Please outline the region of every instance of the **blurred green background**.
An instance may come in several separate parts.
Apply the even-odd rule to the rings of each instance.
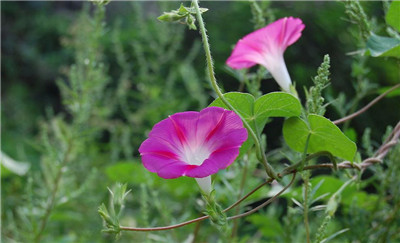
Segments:
[[[71,191],[78,190],[81,183],[88,183],[79,195],[55,208],[42,239],[46,242],[108,242],[112,238],[101,233],[101,220],[96,211],[99,204],[107,199],[107,186],[111,187],[114,182],[127,182],[134,192],[126,212],[125,223],[145,226],[171,223],[170,216],[178,223],[182,219],[197,216],[200,211],[193,193],[194,182],[187,178],[165,182],[141,168],[137,149],[153,125],[172,113],[189,110],[199,110],[207,106],[215,97],[209,86],[205,73],[205,61],[198,32],[186,30],[185,25],[162,23],[155,18],[163,12],[178,8],[181,2],[112,2],[106,6],[104,19],[96,22],[96,6],[83,2],[1,2],[2,101],[1,150],[15,160],[30,163],[29,174],[17,175],[2,166],[2,236],[7,241],[24,241],[37,231],[37,227],[28,222],[36,217],[41,220],[43,214],[27,210],[41,204],[30,198],[46,198],[46,192],[35,191],[41,182],[28,184],[29,179],[44,173],[41,163],[46,153],[39,148],[44,124],[61,118],[67,124],[77,118],[86,121],[87,129],[97,130],[90,141],[84,146],[85,152],[77,152],[71,167],[80,164],[78,168],[70,169],[72,184]],[[353,53],[361,48],[357,25],[351,24],[346,15],[344,4],[340,2],[282,2],[274,1],[269,4],[269,19],[292,16],[301,18],[306,27],[301,38],[284,53],[290,75],[304,101],[304,87],[310,87],[325,53],[331,56],[331,84],[326,91],[327,100],[331,103],[326,116],[333,120],[341,117],[352,109],[358,109],[376,97],[383,89],[399,82],[399,61],[391,58],[361,58]],[[216,68],[216,76],[225,91],[236,91],[241,83],[227,71],[224,63],[236,42],[254,29],[250,4],[242,1],[228,2],[205,1],[200,4],[210,10],[204,15]],[[345,131],[354,141],[359,141],[367,128],[371,130],[372,146],[377,147],[388,125],[395,125],[400,120],[399,95],[386,98],[347,125]],[[82,91],[82,95],[98,97],[86,111],[93,115],[89,118],[82,118],[83,111],[75,112],[65,85],[73,87],[73,79],[88,83]],[[159,242],[183,241],[193,228],[179,229],[167,234],[125,233],[122,240],[140,242],[145,240]],[[377,33],[384,33],[384,2],[361,2]],[[276,119],[266,127],[268,150],[280,148],[282,120]],[[265,93],[278,90],[278,85],[270,79],[263,81],[261,89]],[[234,170],[220,173],[221,184],[237,187],[229,175]],[[248,221],[247,226],[239,230],[244,239],[255,232]],[[221,193],[221,201],[227,204],[234,199],[229,197],[234,190]],[[74,75],[72,64],[83,73],[95,72],[92,76]],[[283,214],[287,203],[284,199],[275,209]],[[272,232],[266,232],[266,239],[278,239]],[[60,195],[69,187],[66,180],[60,190]],[[358,97],[359,85],[364,85],[363,94]],[[253,219],[253,225],[263,224],[259,219]],[[183,210],[191,204],[195,205],[191,211]],[[86,70],[84,65],[91,65],[94,59],[93,68]],[[336,100],[340,93],[345,94],[341,101]],[[27,191],[27,184],[32,186],[31,195]],[[218,233],[211,230],[210,239]],[[20,219],[20,214],[25,214],[27,219]],[[271,216],[271,222],[280,218]],[[154,198],[161,198],[154,205]],[[352,104],[354,97],[360,99]],[[91,181],[84,180],[92,175]]]

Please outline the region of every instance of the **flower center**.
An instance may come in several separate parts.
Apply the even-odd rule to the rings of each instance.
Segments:
[[[181,158],[183,161],[191,165],[201,165],[204,161],[205,160],[209,158],[210,152],[206,146],[194,146],[186,145],[185,147],[184,145],[184,150],[182,155]]]

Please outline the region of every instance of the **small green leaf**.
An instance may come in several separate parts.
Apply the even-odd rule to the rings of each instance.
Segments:
[[[195,24],[196,19],[192,15],[188,15],[186,21],[188,26],[190,30],[197,30],[197,28]]]
[[[400,58],[400,40],[395,38],[379,36],[374,34],[373,33],[367,41],[367,50],[366,54],[369,54],[374,57],[388,56]]]
[[[398,31],[400,32],[400,1],[392,1],[392,2],[386,15],[386,22]]]
[[[181,4],[179,9],[175,10],[172,10],[168,12],[165,12],[160,16],[157,19],[163,22],[177,22],[186,24],[189,28],[191,30],[196,30],[197,28],[195,24],[196,18],[193,16],[196,15],[196,11],[194,7],[186,7],[182,4]],[[200,12],[201,14],[209,10],[205,8],[200,8]]]
[[[188,14],[189,12],[187,8],[181,3],[179,10],[178,8],[178,13],[182,15]]]
[[[308,146],[308,153],[314,153],[322,151],[327,151],[336,156],[351,161],[353,160],[357,150],[355,143],[353,142],[342,133],[338,127],[329,120],[324,117],[313,114],[308,115],[309,127],[305,121],[297,117],[292,117],[285,121],[283,128],[283,135],[286,142],[290,148],[299,152],[303,152],[305,147],[308,135],[311,134]]]
[[[174,12],[164,12],[162,15],[157,18],[159,20],[163,22],[173,22],[178,21],[186,17],[189,14],[184,14],[184,15]]]

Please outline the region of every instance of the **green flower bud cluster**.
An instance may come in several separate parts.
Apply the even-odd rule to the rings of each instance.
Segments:
[[[108,210],[104,203],[98,208],[98,212],[103,219],[105,224],[105,228],[103,232],[115,234],[118,237],[121,231],[119,224],[119,219],[124,208],[124,202],[126,197],[131,190],[127,191],[127,184],[122,184],[118,183],[113,190],[108,189],[111,195],[109,208]]]
[[[164,14],[158,17],[158,21],[159,20],[163,22],[178,22],[184,24],[185,24],[192,30],[196,30],[197,28],[195,24],[195,20],[196,20],[195,16],[196,12],[193,6],[189,7],[186,7],[181,4],[180,8],[176,10],[173,10],[169,12],[164,12]],[[203,13],[209,10],[206,8],[200,8],[200,12]]]
[[[329,77],[330,73],[329,69],[330,67],[330,59],[329,55],[325,55],[324,58],[323,62],[318,69],[317,74],[317,75],[313,80],[314,84],[315,85],[310,88],[308,93],[306,89],[307,103],[307,110],[309,114],[325,115],[324,114],[325,112],[324,99],[322,96],[322,90],[328,86],[330,81]]]
[[[106,5],[112,0],[88,0],[91,2],[97,5],[102,6]]]
[[[370,37],[371,33],[371,26],[369,21],[359,1],[350,0],[346,0],[344,1],[345,7],[345,11],[348,16],[349,16],[350,20],[359,26],[360,32],[361,37],[365,40],[366,40]]]

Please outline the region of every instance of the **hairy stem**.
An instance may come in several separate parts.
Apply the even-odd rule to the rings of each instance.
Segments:
[[[271,167],[266,158],[264,149],[259,141],[258,137],[254,131],[243,117],[239,113],[229,102],[223,95],[219,87],[214,74],[213,60],[211,54],[210,47],[205,26],[200,10],[198,3],[198,0],[193,0],[193,4],[195,8],[201,36],[202,36],[203,46],[205,51],[206,57],[207,69],[212,86],[214,90],[223,103],[231,110],[235,112],[241,119],[244,125],[247,129],[249,131],[250,135],[254,141],[257,151],[258,157],[265,167],[267,174],[272,178],[276,179],[278,178],[272,167]]]

